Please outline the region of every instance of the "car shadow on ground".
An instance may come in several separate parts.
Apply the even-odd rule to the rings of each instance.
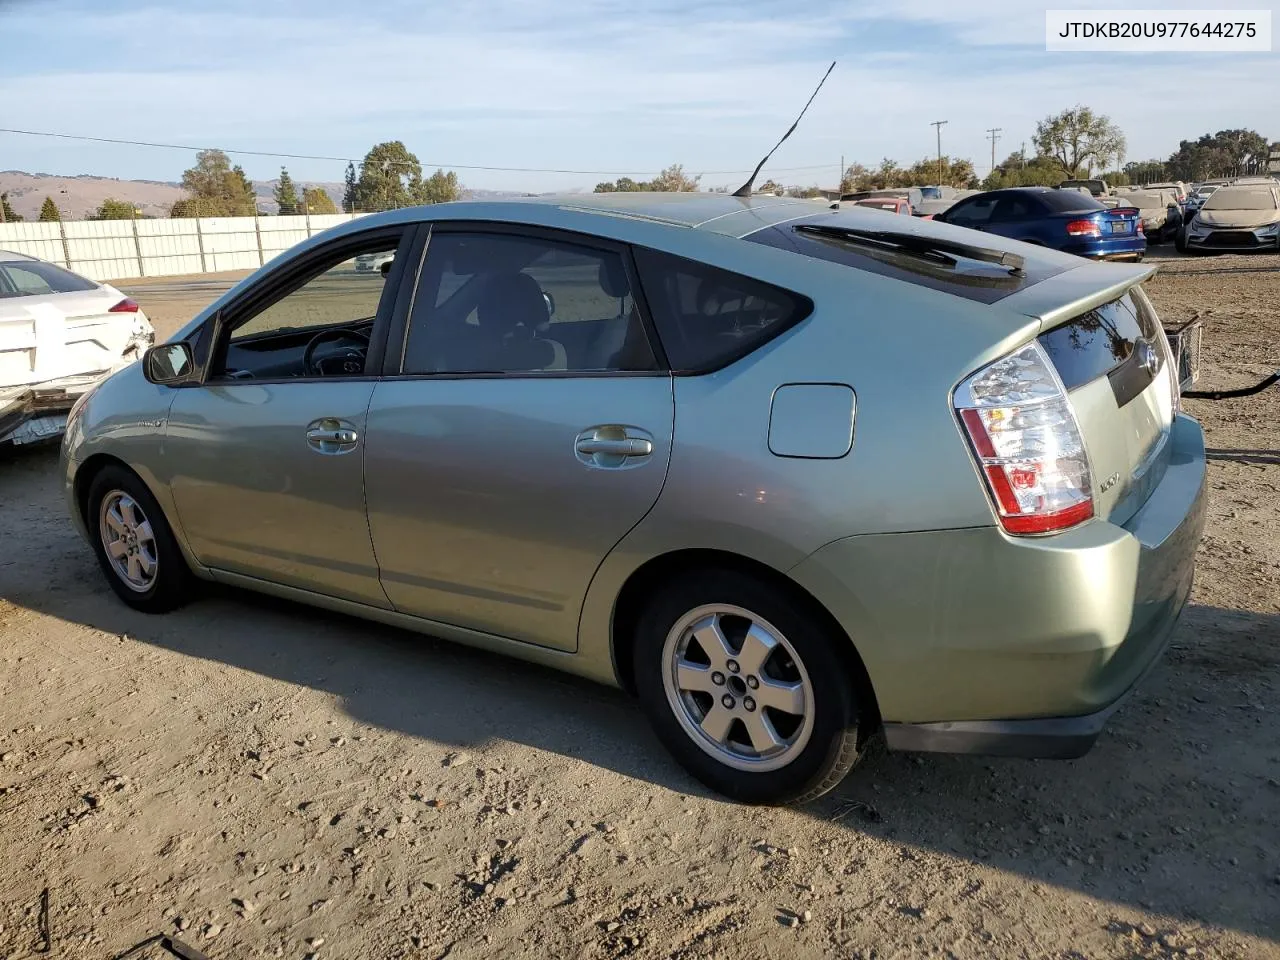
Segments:
[[[1280,743],[1274,733],[1280,694],[1280,615],[1192,606],[1183,619],[1166,661],[1115,718],[1094,751],[1082,760],[1044,762],[965,757],[888,755],[878,751],[832,794],[804,810],[811,817],[900,845],[904,858],[916,847],[1086,893],[1092,897],[1280,939]],[[20,524],[35,522],[42,531],[37,551],[0,560],[0,596],[25,608],[180,653],[334,695],[355,720],[424,740],[470,748],[505,740],[576,759],[679,793],[708,795],[676,766],[651,734],[638,706],[624,694],[546,669],[376,624],[258,595],[215,587],[189,607],[159,618],[139,614],[118,602],[62,512],[53,457],[34,451],[0,467],[0,536],[10,543]]]

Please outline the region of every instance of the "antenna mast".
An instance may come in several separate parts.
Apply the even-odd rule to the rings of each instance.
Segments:
[[[731,195],[735,197],[751,197],[754,182],[760,171],[771,156],[794,131],[807,110],[836,64],[834,60],[796,119],[783,136],[759,163],[747,181]]]

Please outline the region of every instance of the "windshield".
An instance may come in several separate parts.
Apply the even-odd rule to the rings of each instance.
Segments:
[[[1255,188],[1227,188],[1215,192],[1204,205],[1204,210],[1271,210],[1277,208],[1276,194],[1274,190],[1264,187]]]

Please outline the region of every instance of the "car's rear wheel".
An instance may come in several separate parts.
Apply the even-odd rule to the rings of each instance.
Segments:
[[[165,612],[184,604],[191,596],[193,580],[177,542],[157,502],[140,478],[121,466],[107,465],[91,481],[86,502],[86,521],[98,560],[112,589],[127,605],[151,614]]]
[[[634,649],[636,686],[643,705],[659,737],[687,770],[707,786],[736,800],[752,803],[785,803],[811,800],[835,787],[858,761],[858,690],[847,662],[839,655],[837,645],[846,641],[773,582],[734,571],[708,571],[685,576],[665,586],[652,598],[639,619]]]

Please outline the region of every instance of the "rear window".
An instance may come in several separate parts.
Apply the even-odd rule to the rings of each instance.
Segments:
[[[95,283],[52,264],[39,261],[0,261],[0,298],[7,298],[89,291],[98,289]]]
[[[1063,271],[1063,267],[1031,254],[1026,256],[1022,275],[1014,275],[992,264],[960,257],[953,267],[936,258],[911,254],[891,248],[877,249],[806,231],[805,227],[847,227],[866,230],[869,214],[858,217],[849,212],[833,211],[765,228],[749,235],[744,239],[940,291],[983,303],[993,303]],[[912,232],[917,220],[901,217],[902,227],[890,220],[883,229],[889,232]],[[970,243],[982,243],[979,237]]]
[[[1155,337],[1157,321],[1141,299],[1127,293],[1120,298],[1050,330],[1040,336],[1039,341],[1051,358],[1066,388],[1070,390],[1090,382],[1108,373],[1127,360],[1133,352],[1136,339]]]
[[[679,373],[704,373],[719,369],[747,355],[807,316],[814,307],[809,299],[759,281],[693,261],[649,249],[636,248],[635,255],[641,283],[672,371]]]
[[[1076,191],[1058,190],[1038,194],[1038,198],[1046,204],[1053,213],[1102,210],[1105,206],[1093,196]]]

